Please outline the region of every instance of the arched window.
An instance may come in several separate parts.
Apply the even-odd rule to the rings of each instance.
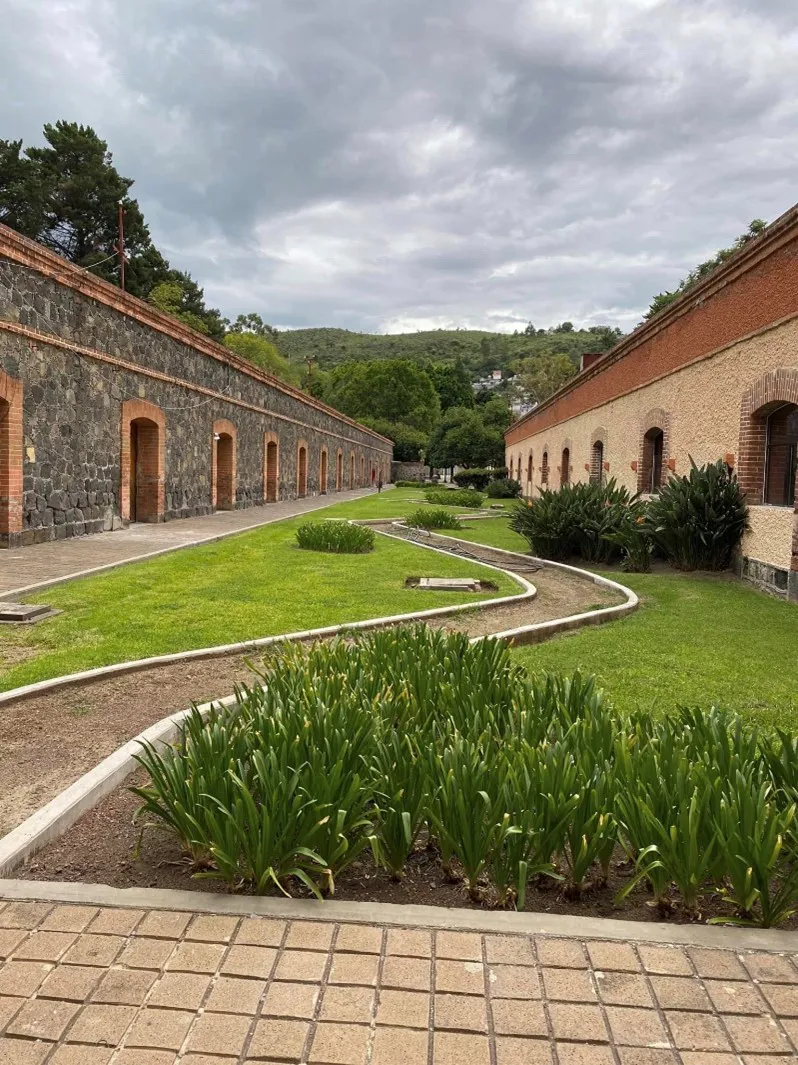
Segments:
[[[798,404],[784,403],[771,412],[767,417],[764,484],[764,503],[777,506],[794,506],[796,498],[796,479],[798,475]]]
[[[351,451],[350,456],[349,483],[349,489],[351,490],[355,488],[355,453]]]
[[[533,484],[534,474],[533,454],[530,450],[528,457],[527,464],[527,482],[531,490],[532,482]]]
[[[651,493],[657,492],[663,483],[664,467],[664,431],[658,427],[652,427],[644,434],[641,475],[639,481],[639,487],[642,492]]]
[[[343,490],[343,455],[341,450],[339,448],[336,458],[336,491],[339,492]]]
[[[548,451],[544,451],[542,456],[541,473],[541,484],[545,486],[548,485],[549,477],[549,470]]]
[[[327,494],[328,476],[328,452],[326,448],[323,448],[320,455],[320,481],[319,490],[320,494]]]
[[[604,483],[605,478],[604,461],[604,445],[602,440],[597,440],[592,444],[590,467],[590,482],[600,485]]]
[[[561,486],[568,484],[570,479],[570,448],[564,447],[562,453],[561,459],[560,480]]]

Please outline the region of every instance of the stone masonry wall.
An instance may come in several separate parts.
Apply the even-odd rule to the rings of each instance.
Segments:
[[[122,408],[124,401],[141,400],[160,408],[165,424],[161,521],[210,513],[214,423],[229,421],[236,430],[235,507],[246,507],[264,503],[265,434],[273,434],[279,444],[278,499],[297,496],[297,459],[300,442],[307,448],[307,495],[325,491],[320,482],[323,449],[327,451],[328,492],[336,491],[337,453],[342,451],[343,488],[350,488],[351,454],[355,455],[355,487],[370,484],[372,469],[388,481],[392,454],[390,442],[315,402],[243,371],[223,357],[217,358],[35,270],[4,259],[0,233],[0,371],[13,382],[22,382],[23,488],[21,530],[6,529],[5,542],[27,544],[112,529],[122,524],[124,511],[120,508]]]

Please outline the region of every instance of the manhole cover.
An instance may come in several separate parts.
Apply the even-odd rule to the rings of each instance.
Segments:
[[[9,602],[0,602],[0,623],[28,623],[41,620],[56,613],[50,606],[43,604],[25,604]]]

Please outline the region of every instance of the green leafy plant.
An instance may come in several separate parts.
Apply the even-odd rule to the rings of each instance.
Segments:
[[[619,556],[620,548],[610,538],[619,531],[633,502],[633,498],[627,489],[611,480],[601,484],[580,482],[564,485],[557,489],[542,489],[539,497],[517,505],[510,517],[509,527],[527,539],[533,552],[540,557],[555,560],[561,560],[577,555],[590,562],[608,562]]]
[[[328,520],[317,522],[305,522],[297,528],[295,537],[297,545],[300,549],[338,553],[365,553],[373,551],[376,537],[373,529],[343,521]]]
[[[650,572],[653,547],[653,540],[645,519],[645,504],[638,502],[629,505],[622,513],[616,529],[603,534],[606,540],[620,548],[621,554],[621,566],[627,572]]]
[[[722,570],[728,568],[748,523],[748,508],[734,472],[722,460],[699,467],[692,460],[689,475],[679,477],[673,476],[648,503],[646,525],[657,549],[678,568],[685,570]]]
[[[399,488],[420,488],[423,482],[408,480],[398,480],[394,482],[394,487]]]
[[[454,506],[474,509],[481,507],[484,497],[481,492],[465,488],[456,489],[434,488],[425,488],[425,497],[427,502],[439,506]]]
[[[426,530],[443,529],[457,530],[461,528],[458,518],[443,508],[420,508],[406,517],[405,521],[409,526]]]
[[[474,489],[480,492],[484,492],[488,484],[493,480],[496,475],[492,470],[485,468],[462,469],[455,473],[453,479],[461,487]]]
[[[485,492],[488,497],[497,499],[506,498],[510,499],[519,497],[521,494],[522,487],[519,481],[505,477],[500,477],[488,483],[485,488]]]

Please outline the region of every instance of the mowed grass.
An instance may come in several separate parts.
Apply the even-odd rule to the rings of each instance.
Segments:
[[[395,488],[385,489],[380,493],[376,491],[368,496],[338,504],[324,509],[323,514],[330,517],[353,519],[388,518],[402,519],[425,502],[423,486],[416,488]],[[470,512],[460,507],[445,507],[450,511],[461,516]],[[486,505],[496,501],[486,499]]]
[[[741,712],[749,721],[798,730],[798,605],[781,601],[723,574],[690,574],[661,570],[647,575],[596,569],[630,587],[642,600],[638,611],[622,620],[564,635],[539,645],[517,648],[516,656],[530,671],[580,671],[595,674],[616,705],[625,711],[640,708],[664,714],[678,705],[717,706]],[[474,521],[469,529],[452,535],[509,550],[528,551],[526,540],[508,528],[506,518]]]
[[[430,592],[403,587],[406,576],[485,576],[486,570],[463,560],[433,555],[414,546],[378,536],[374,552],[364,555],[336,555],[301,550],[294,545],[294,530],[303,518],[280,522],[209,545],[178,551],[151,561],[132,564],[107,573],[54,587],[29,598],[63,610],[63,614],[32,626],[0,629],[0,690],[111,663],[283,633],[485,599],[491,595]],[[521,591],[517,583],[494,572],[489,575],[506,595]],[[327,509],[319,517],[332,515]]]

